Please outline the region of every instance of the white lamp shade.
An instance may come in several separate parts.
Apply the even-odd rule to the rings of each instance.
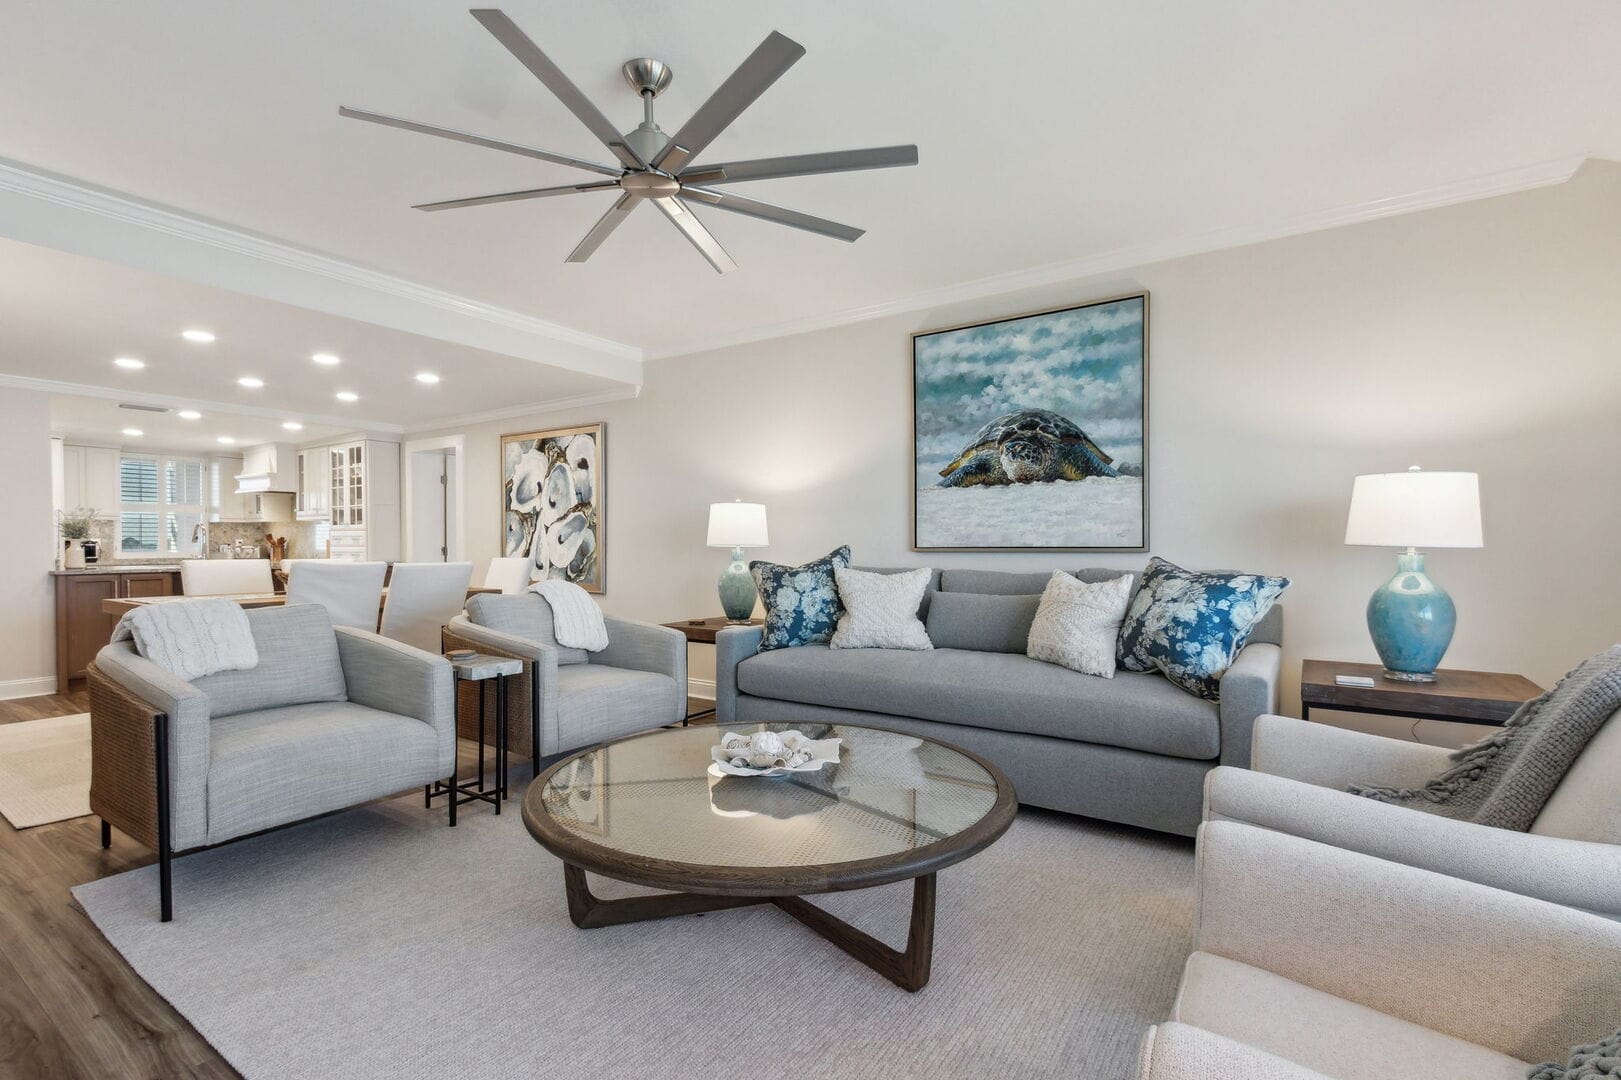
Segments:
[[[724,548],[743,547],[762,547],[768,545],[766,510],[763,504],[754,503],[733,502],[711,504],[709,516],[707,546]]]
[[[1415,471],[1362,475],[1355,477],[1345,537],[1345,544],[1393,547],[1432,548],[1480,548],[1483,544],[1477,473],[1467,472],[1429,472]]]

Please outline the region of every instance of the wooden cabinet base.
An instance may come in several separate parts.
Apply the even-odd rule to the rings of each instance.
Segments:
[[[919,991],[930,981],[935,915],[936,877],[932,872],[915,878],[906,949],[897,950],[800,897],[734,896],[674,893],[609,900],[600,899],[591,893],[584,869],[564,863],[566,897],[570,916],[577,927],[588,929],[772,903],[857,960],[909,992]]]

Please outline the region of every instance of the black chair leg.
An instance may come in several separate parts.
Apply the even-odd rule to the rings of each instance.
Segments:
[[[111,825],[106,819],[102,819],[100,823],[100,836],[101,846],[104,850],[110,848],[112,840],[111,833]]]
[[[157,825],[159,849],[160,905],[160,921],[168,922],[173,920],[172,874],[171,870],[172,852],[167,716],[159,713],[154,720],[154,744],[156,769]]]

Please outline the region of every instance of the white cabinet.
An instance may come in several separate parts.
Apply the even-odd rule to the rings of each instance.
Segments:
[[[62,448],[62,509],[70,511],[80,508],[95,509],[99,517],[110,518],[117,514],[119,502],[117,486],[118,476],[119,452],[116,448],[64,444]]]
[[[297,492],[296,515],[299,521],[331,522],[330,493],[330,478],[331,472],[328,447],[318,447],[299,451],[297,461]]]
[[[301,520],[323,521],[331,526],[329,541],[333,558],[392,561],[400,558],[399,444],[375,440],[357,440],[298,452],[298,515]]]

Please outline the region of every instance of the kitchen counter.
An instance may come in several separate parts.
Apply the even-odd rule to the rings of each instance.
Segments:
[[[178,561],[170,563],[111,562],[94,564],[81,569],[54,569],[48,572],[53,576],[71,576],[91,574],[144,573],[179,573],[180,566]]]

